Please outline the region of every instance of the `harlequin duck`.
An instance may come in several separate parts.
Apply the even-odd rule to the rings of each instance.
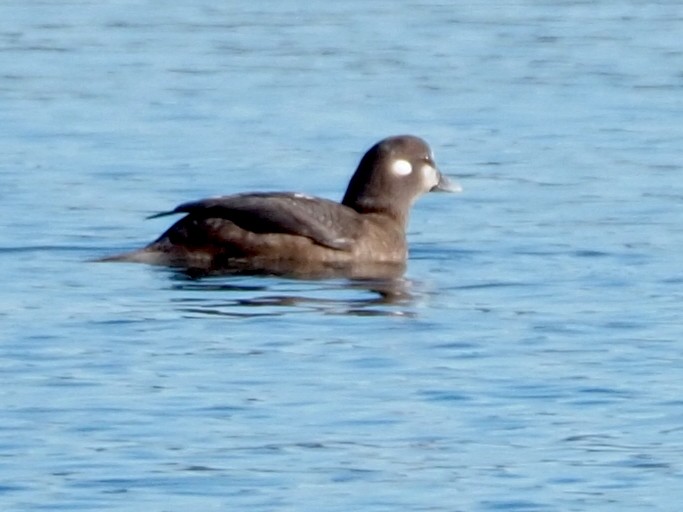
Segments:
[[[283,192],[238,194],[212,198],[181,204],[173,210],[154,215],[150,218],[176,214],[186,214],[155,241],[141,249],[101,260],[139,262],[176,267],[204,272],[323,276],[344,274],[353,277],[371,277],[400,274],[404,271],[407,249],[405,230],[411,205],[422,194],[432,191],[459,191],[460,187],[439,172],[428,144],[417,136],[403,135],[383,139],[368,150],[361,160],[351,180],[341,203],[296,193]]]

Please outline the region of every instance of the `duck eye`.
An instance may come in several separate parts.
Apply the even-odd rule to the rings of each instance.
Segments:
[[[398,176],[405,176],[411,173],[413,168],[411,163],[406,160],[402,159],[396,159],[391,165],[391,172]]]

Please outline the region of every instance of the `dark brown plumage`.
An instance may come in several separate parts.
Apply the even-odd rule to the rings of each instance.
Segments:
[[[403,135],[384,139],[368,150],[359,163],[341,203],[294,193],[248,193],[213,198],[182,204],[173,210],[153,216],[157,217],[174,214],[186,214],[155,241],[142,249],[101,260],[140,262],[177,267],[205,272],[238,272],[283,274],[309,276],[346,275],[353,277],[381,277],[385,274],[402,274],[407,254],[405,231],[410,208],[415,200],[425,192],[441,190],[448,191],[460,190],[438,171],[428,144],[416,136]]]

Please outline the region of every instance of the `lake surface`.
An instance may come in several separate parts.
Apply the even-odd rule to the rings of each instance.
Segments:
[[[131,2],[4,0],[0,6],[0,495],[2,511],[225,511],[678,511],[683,501],[683,351],[681,305],[683,298],[683,3],[663,1],[364,2]],[[411,214],[409,267],[396,295],[379,294],[374,283],[241,277],[192,280],[166,269],[138,265],[90,263],[90,259],[144,245],[169,226],[169,219],[144,220],[145,216],[193,199],[250,190],[294,190],[339,199],[362,152],[387,134],[414,133],[431,142],[441,168],[463,184],[463,194],[424,196]]]

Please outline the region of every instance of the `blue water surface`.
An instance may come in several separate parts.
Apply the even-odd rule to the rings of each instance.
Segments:
[[[393,511],[678,511],[683,500],[683,353],[680,312],[683,295],[683,46],[683,4],[664,0],[451,2],[429,0],[316,2],[4,0],[0,6],[0,507],[4,511]],[[170,221],[143,217],[191,199],[250,190],[292,190],[338,199],[363,151],[382,137],[409,132],[429,140],[443,171],[458,178],[465,190],[459,196],[431,195],[420,200],[413,211],[409,235],[411,254],[405,279],[389,294],[377,283],[292,280],[269,277],[223,277],[195,280],[164,268],[90,262],[97,257],[142,246],[163,231]]]

